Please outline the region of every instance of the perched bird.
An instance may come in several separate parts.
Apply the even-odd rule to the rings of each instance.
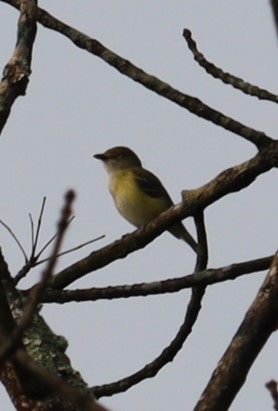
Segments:
[[[109,178],[109,190],[114,200],[116,207],[121,215],[133,225],[139,227],[147,223],[172,206],[173,203],[168,193],[158,178],[149,171],[143,168],[140,160],[136,154],[130,149],[126,147],[114,147],[106,151],[102,154],[95,154],[94,157],[103,161],[106,170]],[[174,236],[187,242],[196,253],[197,251],[197,243],[186,229],[182,223],[177,222],[167,230]]]

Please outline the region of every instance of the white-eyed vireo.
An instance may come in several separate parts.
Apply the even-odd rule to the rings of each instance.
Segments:
[[[133,151],[126,147],[114,147],[101,154],[94,155],[94,157],[103,161],[105,167],[109,177],[109,189],[119,213],[132,224],[137,227],[140,227],[158,216],[162,212],[171,207],[173,203],[168,193],[160,181],[154,174],[143,168],[140,159]],[[182,239],[190,245],[195,252],[197,252],[197,243],[186,229],[182,223],[178,222],[169,228],[169,232],[179,239]]]

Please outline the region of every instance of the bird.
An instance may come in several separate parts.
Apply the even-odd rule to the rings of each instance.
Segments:
[[[138,228],[159,216],[159,214],[173,206],[173,201],[161,182],[153,173],[143,168],[141,161],[135,152],[128,147],[118,146],[109,149],[101,154],[95,154],[94,158],[102,161],[107,172],[109,180],[108,186],[118,212],[128,221],[133,225]],[[168,230],[174,237],[184,240],[197,254],[198,248],[197,243],[181,222],[176,222]]]

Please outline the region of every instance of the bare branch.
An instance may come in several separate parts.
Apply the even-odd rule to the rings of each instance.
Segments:
[[[269,90],[262,89],[245,81],[242,79],[228,73],[217,67],[206,59],[203,54],[198,51],[196,43],[192,37],[190,30],[184,28],[183,35],[187,43],[189,48],[193,54],[194,58],[199,64],[199,65],[205,69],[207,73],[211,74],[215,78],[220,79],[223,83],[228,84],[248,95],[257,97],[262,100],[267,100],[273,102],[278,103],[278,96],[268,91]]]
[[[278,314],[278,255],[276,254],[273,259],[269,272],[257,296],[247,312],[244,319],[237,332],[222,358],[219,362],[207,386],[195,408],[194,411],[204,411],[227,410],[245,381],[248,373],[254,361],[272,333],[277,328]]]
[[[193,274],[182,277],[148,283],[133,284],[127,285],[112,286],[101,288],[97,288],[70,290],[63,290],[47,289],[44,294],[42,300],[43,303],[58,303],[63,304],[69,302],[96,301],[102,299],[115,299],[142,296],[148,296],[161,294],[178,292],[184,289],[201,286],[206,286],[215,284],[229,280],[234,280],[240,277],[251,273],[260,272],[269,269],[273,256],[270,256],[259,259],[230,265],[224,267],[196,272]]]
[[[43,9],[38,8],[37,20],[44,26],[60,33],[67,37],[77,46],[100,58],[123,74],[152,91],[186,109],[192,113],[240,136],[256,145],[258,149],[270,143],[272,139],[262,132],[251,128],[229,117],[205,104],[201,100],[181,92],[154,76],[147,73],[133,64],[128,60],[111,51],[97,40],[93,39],[52,16]],[[1,0],[17,8],[19,8],[19,0]]]
[[[58,254],[57,257],[60,257],[75,251],[80,249],[86,246],[105,238],[105,234],[100,236],[93,239],[83,243],[79,245],[64,251]],[[33,266],[37,266],[49,260],[49,258],[47,258],[36,262]]]
[[[201,306],[201,302],[204,292],[204,288],[199,289],[194,289],[190,300],[187,309],[184,321],[175,337],[166,349],[165,347],[159,356],[150,363],[146,365],[140,370],[131,375],[113,383],[100,386],[96,386],[91,389],[96,398],[113,395],[116,393],[123,392],[127,390],[131,387],[148,378],[153,378],[167,363],[171,362],[182,347],[185,341],[190,334],[198,316]]]
[[[150,363],[146,365],[140,370],[133,374],[119,381],[109,384],[92,388],[92,391],[97,398],[104,396],[108,396],[125,391],[131,387],[148,378],[154,377],[165,365],[173,360],[182,347],[188,336],[189,336],[196,321],[201,308],[201,302],[205,292],[205,287],[194,287],[192,290],[192,294],[188,305],[184,321],[177,334],[168,346],[164,348],[160,355]],[[206,249],[206,238],[203,212],[201,212],[195,218],[196,223],[199,247]],[[204,251],[197,254],[197,258],[196,269],[204,269],[207,262],[207,252]]]
[[[0,135],[6,122],[13,104],[17,97],[25,94],[28,83],[31,70],[32,49],[36,34],[37,0],[21,0],[20,4],[18,4],[18,8],[20,8],[20,14],[18,24],[17,43],[12,57],[4,69],[3,76],[0,86]]]
[[[16,275],[14,278],[14,283],[16,286],[19,282],[21,280],[26,277],[26,276],[30,270],[31,270],[34,265],[34,260],[28,260],[26,263],[20,270]]]
[[[31,228],[31,249],[33,249],[35,240],[34,229],[34,222],[32,216],[31,212],[30,214],[29,212],[29,217]]]
[[[38,260],[42,254],[57,237],[59,234],[59,229],[42,248],[36,255],[36,250],[38,242],[39,235],[41,224],[42,216],[44,209],[45,201],[44,197],[43,203],[40,214],[35,238],[34,239],[33,219],[30,213],[31,227],[31,238],[32,248],[30,258],[26,257],[27,259],[26,263],[19,271],[14,278],[14,283],[17,284],[25,277],[31,269],[38,265],[48,261],[52,258],[51,257],[38,261]],[[73,250],[68,250],[64,252],[58,253],[57,258],[63,255],[75,250],[76,249],[71,249]],[[72,216],[67,222],[67,226],[71,223],[75,216]],[[75,248],[81,247],[83,245],[77,247]]]
[[[14,283],[17,284],[20,280],[24,278],[35,264],[36,262],[39,257],[35,255],[38,241],[41,224],[43,214],[45,206],[46,198],[44,196],[41,209],[38,221],[37,229],[36,230],[36,235],[34,232],[34,222],[31,213],[29,213],[29,217],[31,226],[31,254],[29,259],[25,253],[25,264],[20,270],[14,278]]]
[[[39,254],[32,259],[33,260],[29,259],[25,266],[22,268],[14,278],[14,284],[18,284],[19,281],[24,278],[31,268],[37,267],[37,266],[49,261],[51,257],[46,258],[38,261],[37,260],[41,254],[41,252],[39,252]],[[105,234],[95,238],[72,248],[57,254],[57,258],[59,258],[65,255],[80,249],[91,244],[104,238]],[[56,238],[57,234],[56,232],[55,236],[52,237],[51,242]],[[69,219],[68,224],[73,220]],[[47,244],[47,247],[50,243],[50,240]]]
[[[204,221],[204,213],[203,211],[193,216],[196,228],[198,241],[198,251],[196,264],[195,268],[195,272],[199,272],[203,270],[207,267],[208,259],[208,248],[206,231]],[[184,194],[183,196],[184,202],[185,200],[186,194]]]
[[[57,231],[46,243],[38,253],[36,257],[36,263],[34,264],[37,265],[39,264],[39,262],[37,262],[38,259],[48,247],[51,243],[55,240],[59,233],[59,230],[57,230]],[[75,216],[71,216],[67,222],[67,226],[68,225],[74,220]]]
[[[43,215],[45,207],[46,201],[46,197],[43,197],[43,199],[41,209],[38,220],[37,227],[32,246],[32,251],[31,258],[35,256],[35,253],[38,242],[40,231],[42,220]],[[33,221],[31,217],[31,231],[32,229],[32,221]],[[32,236],[33,238],[33,233]]]
[[[5,223],[1,220],[0,219],[0,224],[7,229],[7,230],[11,235],[17,244],[21,251],[24,257],[26,263],[28,262],[28,258],[26,253],[22,245],[17,237],[10,227]]]
[[[42,276],[42,280],[41,283],[44,289],[44,286],[43,282],[48,282],[52,275],[55,266],[57,261],[57,256],[61,247],[62,242],[65,234],[72,211],[72,204],[75,197],[75,193],[70,189],[65,196],[65,202],[64,206],[62,210],[60,219],[58,223],[58,231],[56,239],[51,257],[45,270]]]

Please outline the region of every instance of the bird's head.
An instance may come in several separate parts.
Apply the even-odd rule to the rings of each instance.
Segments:
[[[102,160],[108,172],[116,170],[120,170],[137,167],[142,167],[141,161],[135,153],[130,149],[126,147],[119,146],[109,149],[102,154],[94,154],[94,158]]]

